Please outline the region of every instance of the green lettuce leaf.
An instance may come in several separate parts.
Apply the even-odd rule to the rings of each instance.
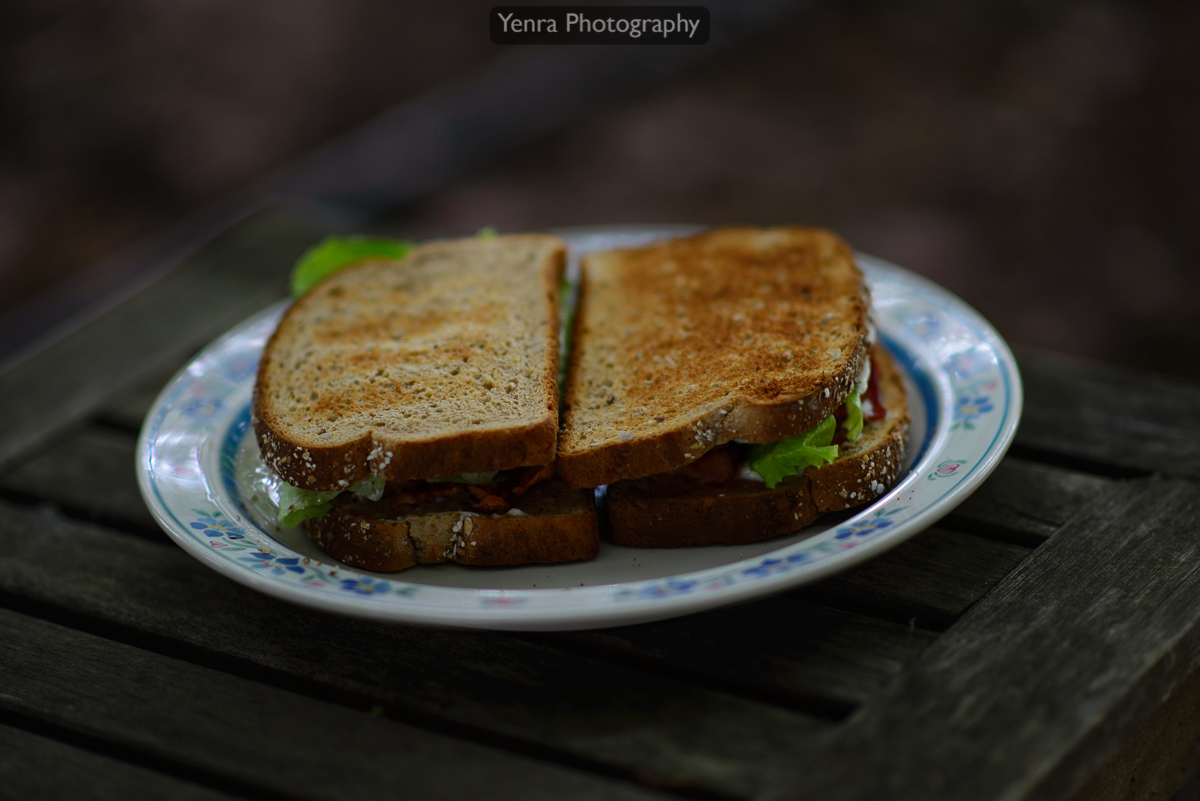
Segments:
[[[863,409],[858,391],[852,391],[846,401],[847,417],[843,423],[843,427],[846,432],[846,441],[855,442],[860,438],[864,423]]]
[[[838,457],[838,446],[831,444],[837,427],[836,418],[831,415],[814,428],[802,434],[772,443],[757,445],[751,449],[748,460],[748,466],[762,477],[769,488],[774,488],[783,478],[797,473],[807,466],[819,466],[825,463],[831,463]]]
[[[325,502],[314,505],[293,508],[285,513],[282,506],[278,520],[280,527],[284,529],[289,529],[297,526],[306,519],[322,517],[332,508],[332,502]]]
[[[299,488],[282,481],[279,486],[279,507],[278,522],[281,528],[288,529],[300,524],[304,520],[322,516],[330,510],[334,498],[342,492],[341,490],[315,491]],[[349,490],[376,502],[382,497],[386,480],[381,476],[369,476],[350,486]]]
[[[279,507],[278,522],[281,528],[287,529],[299,525],[303,520],[323,516],[331,507],[331,501],[341,492],[337,490],[318,492],[295,487],[283,481],[279,487]]]
[[[330,236],[305,252],[297,262],[291,277],[291,289],[293,296],[300,297],[321,280],[347,266],[376,257],[395,259],[404,257],[413,247],[411,243],[387,238],[345,237]]]
[[[362,479],[350,486],[350,491],[355,493],[372,501],[378,501],[382,497],[386,483],[386,479],[382,476],[376,476],[372,475]]]

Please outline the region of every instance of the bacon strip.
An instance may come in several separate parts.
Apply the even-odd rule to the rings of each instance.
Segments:
[[[501,495],[494,492],[496,484],[488,484],[484,485],[467,485],[468,492],[472,495],[470,502],[477,510],[488,513],[499,514],[507,512],[511,507],[510,503]]]
[[[864,409],[864,422],[876,422],[886,418],[887,411],[882,402],[879,393],[878,368],[872,352],[871,359],[871,371],[866,392],[862,398]],[[868,403],[870,412],[868,414]]]
[[[397,510],[397,514],[402,514],[412,507],[434,498],[447,497],[464,493],[468,495],[466,499],[474,509],[484,513],[503,514],[513,506],[515,496],[525,495],[533,486],[554,476],[556,472],[556,462],[543,466],[533,466],[514,471],[503,481],[474,485],[451,482],[441,482],[433,483],[415,480],[387,484],[383,500]]]
[[[408,481],[393,485],[386,485],[385,500],[396,505],[415,505],[434,497],[442,497],[454,495],[462,492],[462,485],[445,482],[432,484],[419,481]]]
[[[687,477],[703,485],[723,484],[732,481],[738,473],[738,457],[731,442],[712,449],[695,461],[678,468],[674,472]]]
[[[536,466],[525,468],[518,477],[516,485],[511,489],[512,495],[522,496],[535,484],[553,477],[556,472],[556,461],[552,461],[544,466]]]

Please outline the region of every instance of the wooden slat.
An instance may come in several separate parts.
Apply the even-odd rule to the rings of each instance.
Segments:
[[[512,798],[649,798],[655,795],[627,784],[500,752],[264,685],[0,609],[0,626],[7,634],[0,642],[0,661],[5,665],[0,707],[161,760],[228,779],[250,790],[263,790],[298,799],[321,799],[403,794],[420,796]]]
[[[337,618],[292,606],[255,593],[217,575],[176,548],[66,520],[49,508],[18,508],[0,503],[0,591],[211,651],[374,699],[399,715],[469,727],[503,742],[524,743],[638,775],[653,783],[696,786],[734,796],[751,796],[780,774],[798,749],[810,748],[828,727],[812,717],[668,678],[551,649],[501,634],[419,630]]]
[[[825,745],[797,764],[792,779],[767,795],[771,798],[888,799],[1062,799],[1070,796],[1165,697],[1200,667],[1200,488],[1190,481],[1145,480],[1122,484],[1075,517],[917,659],[890,689],[860,709]]]
[[[1018,445],[1116,465],[1191,477],[1200,476],[1200,391],[1200,383],[1165,376],[1071,362],[1059,357],[1023,353],[1019,360],[1026,398],[1024,411],[1016,439]]]
[[[937,636],[926,631],[819,606],[784,596],[663,622],[596,631],[553,635],[545,638],[655,666],[668,666],[681,674],[801,706],[843,705],[852,707],[862,703],[889,684],[907,662],[925,649]]]
[[[946,523],[956,526],[967,526],[975,533],[985,532],[996,536],[1018,538],[1026,544],[1035,545],[1052,535],[1075,513],[1086,505],[1094,502],[1113,487],[1114,480],[1010,457],[1005,459],[981,487],[946,517]]]
[[[1176,688],[1158,709],[1149,715],[1106,764],[1098,771],[1072,796],[1071,801],[1141,801],[1145,799],[1169,799],[1200,771],[1200,670]],[[1190,794],[1181,793],[1177,801],[1195,801],[1197,794],[1194,788]]]
[[[41,736],[0,724],[0,799],[87,799],[91,801],[128,801],[135,798],[157,798],[184,801],[231,801],[234,796],[69,745]]]
[[[98,426],[86,426],[72,430],[39,448],[31,457],[14,464],[10,469],[0,474],[0,488],[58,504],[84,515],[129,523],[155,533],[159,527],[141,497],[136,484],[135,461],[136,436],[132,433]]]
[[[286,294],[286,278],[291,265],[302,250],[319,238],[320,232],[293,217],[263,212],[243,222],[189,259],[181,268],[29,360],[0,375],[0,467],[9,464],[15,456],[34,447],[49,434],[80,419],[113,394],[181,362],[183,358],[236,323]]]
[[[793,592],[796,597],[815,602],[848,605],[856,609],[866,609],[919,626],[942,628],[948,625],[993,587],[1026,557],[1030,549],[1019,545],[995,541],[976,536],[932,528],[856,569]]]

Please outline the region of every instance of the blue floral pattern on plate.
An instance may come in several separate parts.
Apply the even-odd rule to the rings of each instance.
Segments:
[[[221,511],[192,510],[198,517],[188,525],[208,539],[208,545],[215,549],[228,549],[232,552],[243,552],[236,559],[250,569],[277,578],[292,578],[312,587],[327,587],[360,595],[377,595],[397,591],[403,596],[411,596],[418,588],[411,586],[393,587],[391,582],[365,575],[356,574],[345,577],[347,571],[297,555],[264,547],[253,539],[248,539],[246,530],[228,520]]]
[[[865,537],[893,525],[894,521],[893,516],[903,511],[906,507],[885,507],[878,509],[870,516],[857,522],[852,525],[840,527],[836,530],[835,539],[844,540],[854,537]]]
[[[970,431],[975,429],[974,421],[986,414],[993,411],[995,407],[991,402],[989,396],[977,396],[968,394],[958,396],[955,404],[953,422],[951,427],[952,431],[961,427]]]

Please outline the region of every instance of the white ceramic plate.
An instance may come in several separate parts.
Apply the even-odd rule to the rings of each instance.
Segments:
[[[146,502],[166,532],[193,556],[226,576],[268,594],[311,607],[361,617],[418,624],[520,630],[577,629],[621,625],[672,617],[774,593],[822,578],[880,554],[936,521],[972,492],[997,465],[1014,436],[1023,400],[1016,362],[1002,339],[979,314],[942,288],[900,267],[860,254],[873,295],[877,330],[905,375],[913,421],[904,476],[895,488],[870,507],[824,519],[800,533],[752,545],[673,549],[632,549],[603,542],[596,560],[563,565],[474,568],[453,564],[421,566],[396,574],[376,574],[346,567],[321,553],[299,529],[282,531],[274,524],[252,431],[248,431],[250,394],[261,349],[286,304],[278,304],[246,320],[205,349],[167,385],[147,416],[138,445],[139,484]],[[615,228],[559,231],[572,247],[572,272],[581,252],[639,245],[697,230],[690,227]]]

